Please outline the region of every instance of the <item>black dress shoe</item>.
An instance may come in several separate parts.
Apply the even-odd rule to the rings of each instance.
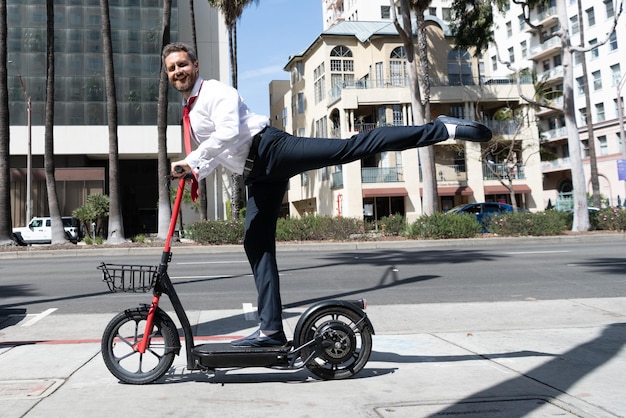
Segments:
[[[490,129],[483,125],[477,122],[445,116],[439,116],[436,120],[444,124],[448,130],[450,139],[464,140],[474,142],[486,142],[492,139],[492,133]]]
[[[286,344],[287,340],[285,335],[283,331],[279,331],[275,333],[270,336],[260,336],[260,332],[256,330],[256,332],[246,337],[232,341],[230,345],[237,347],[265,347],[282,346]]]

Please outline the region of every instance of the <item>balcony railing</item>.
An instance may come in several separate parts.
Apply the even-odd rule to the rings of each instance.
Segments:
[[[384,167],[380,168],[376,167],[363,167],[361,170],[362,179],[362,183],[384,183],[399,182],[403,181],[403,171],[401,167]]]
[[[558,128],[546,131],[540,133],[540,138],[545,141],[547,141],[558,138],[565,137],[567,136],[567,128],[565,127],[562,127]]]
[[[400,88],[405,88],[409,86],[409,81],[407,77],[399,77],[388,79],[361,79],[334,85],[331,89],[328,95],[328,99],[329,103],[333,103],[341,98],[342,91],[350,89]],[[431,87],[477,86],[490,86],[515,84],[516,80],[512,77],[492,77],[462,76],[452,76],[437,78],[431,78]],[[533,84],[532,76],[526,75],[521,77],[521,84]]]
[[[497,180],[503,178],[507,178],[507,169],[506,165],[502,163],[496,164],[483,164],[483,180]],[[523,165],[519,164],[516,164],[510,174],[512,179],[523,179],[525,178]]]
[[[437,176],[438,181],[445,182],[467,181],[467,174],[466,169],[464,165],[450,165],[436,164]]]

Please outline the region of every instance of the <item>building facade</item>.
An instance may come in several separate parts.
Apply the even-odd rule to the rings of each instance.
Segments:
[[[73,210],[83,205],[88,194],[108,194],[108,140],[100,4],[99,0],[55,0],[55,91],[54,146],[57,188],[62,215],[70,215]],[[158,87],[161,68],[161,33],[163,6],[161,0],[109,0],[118,106],[118,134],[122,191],[122,209],[126,235],[156,231],[158,184],[157,171],[157,109]],[[25,225],[26,185],[28,179],[27,160],[30,156],[32,163],[30,178],[32,184],[31,199],[33,216],[48,215],[46,190],[43,165],[46,67],[46,5],[14,0],[8,0],[8,30],[10,133],[11,207],[14,226]],[[195,9],[196,18],[211,24],[197,25],[198,53],[203,78],[227,79],[229,73],[223,19],[204,2],[197,2]],[[168,113],[167,152],[170,157],[177,158],[182,152],[180,123],[181,117],[180,95],[170,88]],[[171,39],[192,42],[189,3],[172,0]],[[20,77],[32,102],[30,127]],[[210,189],[222,190],[220,174],[207,182]],[[29,127],[31,132],[30,151],[28,145]]]
[[[489,78],[482,72],[483,64],[467,52],[455,49],[448,38],[447,25],[439,18],[430,17],[427,27],[431,65],[429,69],[432,80],[431,95],[431,120],[442,114],[478,120],[490,126],[498,139],[499,149],[491,150],[492,158],[486,158],[489,152],[479,144],[446,141],[435,146],[437,184],[441,208],[448,209],[462,203],[477,201],[511,201],[511,194],[499,179],[505,168],[498,158],[510,146],[515,147],[516,160],[512,182],[516,205],[536,210],[542,203],[541,175],[537,136],[533,110],[523,102],[510,78]],[[286,95],[283,109],[272,108],[272,115],[283,115],[282,127],[298,135],[320,137],[343,138],[380,126],[414,124],[404,46],[393,24],[385,21],[372,22],[341,20],[327,29],[304,53],[292,56],[285,69],[290,72],[291,89]],[[289,212],[293,216],[315,213],[322,215],[361,217],[370,220],[400,213],[412,221],[422,214],[419,153],[414,150],[383,153],[361,161],[305,173],[292,179],[288,190]],[[526,115],[523,121],[499,121],[497,116],[504,107]],[[522,86],[528,92],[532,91],[532,84],[528,82]]]
[[[486,65],[494,74],[506,74],[510,71],[498,60],[498,54],[515,67],[533,69],[546,98],[557,107],[562,107],[563,101],[562,94],[564,86],[562,58],[564,52],[559,38],[552,38],[543,44],[540,39],[541,34],[551,34],[562,26],[568,28],[572,45],[580,45],[584,37],[584,46],[592,49],[584,54],[576,53],[573,57],[575,117],[583,151],[582,156],[570,155],[567,132],[562,111],[542,107],[536,113],[539,137],[541,142],[544,197],[543,207],[571,208],[572,194],[571,158],[582,158],[588,195],[592,192],[591,181],[590,148],[594,147],[596,157],[600,190],[604,205],[614,206],[624,202],[626,182],[618,179],[618,160],[626,159],[619,119],[618,98],[622,97],[626,57],[623,51],[626,46],[626,31],[622,22],[607,39],[607,33],[612,26],[620,1],[608,0],[590,0],[582,3],[580,8],[577,0],[551,0],[544,6],[533,9],[530,13],[530,21],[535,26],[541,26],[541,32],[531,28],[524,22],[521,7],[511,4],[505,14],[497,16],[495,37],[499,40],[499,50],[493,48],[485,55]],[[559,22],[559,7],[566,7],[568,22]],[[583,57],[587,68],[588,98],[585,92]],[[587,109],[587,97],[591,105]],[[590,139],[590,126],[593,134]]]

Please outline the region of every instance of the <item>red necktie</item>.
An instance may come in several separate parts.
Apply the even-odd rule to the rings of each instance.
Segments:
[[[187,156],[191,151],[191,127],[189,115],[190,110],[193,103],[196,100],[197,96],[189,97],[189,99],[186,106],[184,106],[183,117],[183,135],[185,151]],[[195,202],[199,194],[198,189],[198,180],[196,174],[192,171],[194,177],[191,182],[191,196],[193,201]]]

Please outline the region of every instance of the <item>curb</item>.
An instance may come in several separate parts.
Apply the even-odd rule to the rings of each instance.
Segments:
[[[425,248],[454,247],[480,247],[496,245],[518,244],[521,242],[526,245],[551,245],[587,242],[591,243],[612,242],[626,242],[626,233],[604,233],[600,234],[584,234],[538,237],[495,237],[435,240],[408,240],[337,242],[277,242],[277,252],[310,251],[338,251],[384,249],[402,249]],[[113,256],[144,255],[158,255],[162,253],[162,247],[84,248],[78,246],[74,249],[37,250],[30,247],[26,250],[10,251],[0,251],[0,259],[22,259],[64,257],[87,257],[105,255]],[[172,253],[183,254],[201,254],[244,253],[243,245],[191,246],[179,246],[173,245]]]

